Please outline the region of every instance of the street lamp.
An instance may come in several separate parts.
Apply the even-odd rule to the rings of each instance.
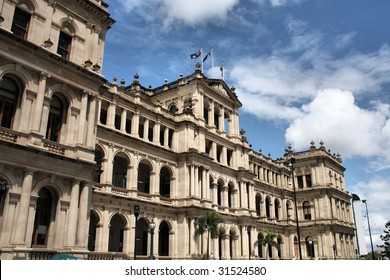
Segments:
[[[249,243],[248,241],[249,245],[249,261],[251,258],[251,229],[252,229],[251,225],[248,225],[247,228],[248,237]]]
[[[292,180],[294,199],[295,209],[296,223],[297,231],[298,243],[299,257],[301,261],[302,259],[302,254],[300,240],[300,236],[299,221],[298,216],[297,201],[295,184],[294,173],[294,165],[296,161],[294,157],[291,157],[289,166],[291,167],[292,176]]]
[[[154,239],[153,241],[154,230],[156,225],[154,221],[152,220],[154,219],[152,219],[149,225],[151,238],[150,249],[150,254],[149,258],[150,260],[154,260],[156,258],[153,255],[153,243]]]
[[[357,226],[356,222],[356,218],[354,206],[354,202],[356,201],[360,201],[360,199],[357,195],[352,193],[352,204],[353,216],[355,229],[356,241],[357,246],[356,253],[358,259],[359,259],[360,253],[359,241],[358,234]]]
[[[334,255],[334,260],[336,260],[336,245],[334,245],[332,246]]]
[[[135,205],[134,208],[135,224],[135,228],[134,226],[135,231],[134,238],[134,260],[136,260],[136,256],[137,242],[137,223],[138,217],[140,213],[140,207],[139,205]]]
[[[371,246],[372,258],[373,260],[374,258],[374,252],[372,239],[370,226],[369,217],[368,209],[367,204],[367,200],[363,200],[361,201],[365,204],[366,210],[367,219],[369,232]]]

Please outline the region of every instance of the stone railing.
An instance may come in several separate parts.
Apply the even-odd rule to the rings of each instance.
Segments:
[[[44,147],[48,149],[48,151],[52,152],[53,153],[64,155],[65,151],[65,146],[62,145],[58,143],[51,141],[47,140],[43,139],[45,140],[42,140],[44,144]]]
[[[17,134],[12,130],[8,129],[4,127],[0,127],[0,140],[3,140],[9,142],[16,142],[17,138],[18,138],[18,134]]]

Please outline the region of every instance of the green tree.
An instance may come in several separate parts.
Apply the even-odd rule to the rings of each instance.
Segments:
[[[207,259],[209,259],[209,244],[210,236],[213,235],[217,235],[218,233],[218,225],[224,222],[224,221],[217,212],[213,211],[208,211],[201,217],[196,219],[194,225],[195,223],[195,227],[194,238],[196,239],[200,236],[207,232]]]
[[[266,234],[260,243],[258,239],[255,243],[255,246],[264,246],[267,250],[268,248],[269,247],[274,247],[279,250],[279,246],[280,247],[277,241],[277,234],[269,231],[266,231]],[[268,250],[266,253],[266,259],[268,259]]]
[[[380,235],[380,237],[384,243],[383,245],[379,245],[378,247],[382,248],[382,251],[380,253],[381,257],[383,258],[390,259],[390,220],[386,222],[385,227],[384,234]]]

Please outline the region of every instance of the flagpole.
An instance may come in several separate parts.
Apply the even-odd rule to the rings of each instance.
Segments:
[[[214,54],[213,49],[211,49],[211,53],[212,63],[212,77],[214,80]]]
[[[201,47],[201,62],[202,60],[201,65],[201,69],[203,75],[203,47]]]
[[[220,67],[222,80],[224,80],[224,65],[223,60]]]

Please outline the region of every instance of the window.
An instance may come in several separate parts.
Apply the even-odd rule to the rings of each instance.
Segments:
[[[8,128],[12,128],[13,120],[17,104],[19,92],[20,92],[18,85],[14,80],[10,78],[5,76],[0,82],[0,126]]]
[[[303,202],[302,207],[303,205],[303,209],[304,219],[307,220],[311,220],[311,210],[310,203],[308,201],[304,201],[306,202]]]
[[[62,58],[68,60],[69,58],[71,42],[72,42],[72,37],[63,32],[60,32],[60,34],[57,52],[61,57]]]
[[[61,130],[65,113],[65,109],[66,107],[63,102],[58,96],[54,95],[51,100],[49,114],[46,135],[46,139],[57,142],[59,142]]]
[[[174,104],[173,104],[169,107],[169,111],[174,114],[176,114],[176,113],[178,110],[177,106]]]
[[[27,38],[28,29],[31,16],[31,15],[16,7],[15,11],[11,29],[14,35],[22,39],[26,40]]]
[[[163,167],[160,172],[160,196],[167,197],[169,198],[170,196],[170,191],[171,175],[169,170],[167,167]]]
[[[298,186],[298,187],[302,189],[304,186],[303,180],[303,176],[297,176]]]
[[[306,186],[310,188],[312,187],[312,181],[311,174],[305,176],[306,178]]]

